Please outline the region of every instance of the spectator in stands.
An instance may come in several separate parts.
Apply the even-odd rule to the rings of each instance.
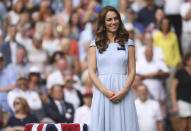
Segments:
[[[3,120],[4,123],[6,123],[11,114],[10,112],[10,108],[7,101],[7,95],[9,91],[15,88],[16,78],[16,74],[11,70],[3,67],[3,65],[5,58],[3,54],[3,53],[0,52],[0,116]]]
[[[17,97],[14,101],[13,106],[14,104],[14,115],[10,117],[6,125],[5,131],[22,131],[24,130],[25,124],[32,123],[36,123],[38,122],[37,118],[33,115],[30,114],[30,110],[29,106],[27,102],[24,98],[20,97]]]
[[[14,102],[17,97],[21,97],[27,100],[27,104],[28,103],[31,110],[31,113],[35,115],[40,121],[43,116],[42,103],[39,96],[37,92],[29,90],[28,87],[28,80],[25,76],[21,74],[21,75],[17,77],[17,85],[16,85],[17,87],[13,90],[9,92],[7,97],[8,103],[12,110],[13,112],[14,110]]]
[[[43,48],[42,50],[42,38],[41,34],[40,34],[36,32],[35,33],[33,39],[33,44],[32,49],[31,47],[28,51],[28,59],[32,66],[36,66],[40,68],[42,74],[43,74],[45,69],[44,68],[45,65],[47,61],[48,55],[47,50],[46,52]]]
[[[162,118],[160,107],[158,102],[154,100],[148,98],[148,93],[147,86],[142,84],[138,86],[137,85],[137,89],[138,99],[135,100],[135,104],[137,112],[139,124],[140,131],[163,131]]]
[[[17,31],[17,27],[14,25],[10,25],[9,28],[8,33],[7,40],[5,41],[1,44],[0,45],[0,51],[4,54],[5,58],[6,58],[4,62],[5,66],[6,66],[11,63],[14,63],[15,65],[16,61],[16,51],[18,47],[22,47],[21,46],[20,44],[16,42],[15,38]]]
[[[25,75],[28,75],[30,67],[30,64],[28,63],[27,56],[27,52],[25,48],[23,47],[18,47],[16,53],[16,63],[9,64],[7,68],[8,68],[16,73],[17,77],[21,72]]]
[[[182,48],[183,54],[186,54],[190,49],[191,51],[191,36],[190,38],[191,30],[191,0],[188,0],[184,2],[181,6],[180,10],[180,14],[182,18],[182,40],[181,45],[182,43]]]
[[[61,47],[59,42],[57,38],[55,38],[55,32],[54,34],[55,30],[55,26],[51,23],[45,23],[44,27],[43,36],[42,44],[42,48],[48,52],[49,56],[50,56],[56,51],[61,50]]]
[[[166,86],[167,100],[170,100],[170,92],[172,80],[174,76],[176,68],[180,62],[181,60],[181,58],[178,44],[178,40],[176,34],[169,29],[171,29],[171,25],[169,20],[166,18],[164,18],[161,23],[160,30],[158,33],[154,34],[153,39],[154,40],[153,45],[161,48],[164,54],[164,60],[166,65],[168,66],[169,70],[169,74],[170,74],[168,78],[167,78],[165,82]],[[170,106],[170,101],[167,101],[169,104]]]
[[[79,60],[77,56],[76,58],[76,56],[69,53],[71,42],[69,39],[63,39],[61,42],[62,51],[64,55],[64,57],[66,60],[70,71],[74,74],[78,74],[80,70]]]
[[[165,14],[174,28],[175,30],[176,35],[177,35],[179,47],[179,51],[181,52],[181,43],[180,39],[181,41],[182,29],[182,22],[180,14],[180,8],[182,4],[185,0],[166,0],[164,6],[164,10]]]
[[[160,26],[161,22],[165,16],[164,11],[162,9],[158,8],[155,13],[155,18],[154,22],[151,22],[146,29],[145,33],[146,32],[149,32],[153,34],[157,33],[160,29]]]
[[[155,18],[155,14],[157,7],[155,5],[153,0],[145,0],[146,6],[147,7],[145,7],[138,12],[138,21],[142,23],[145,29],[146,28],[147,28],[148,25],[152,22],[154,22]]]
[[[127,13],[127,9],[129,5],[129,2],[125,0],[119,0],[119,11],[123,24],[126,24],[128,21]]]
[[[84,105],[78,108],[77,108],[75,112],[74,123],[78,123],[83,124],[83,123],[90,124],[91,106],[92,101],[93,93],[92,91],[87,91],[83,93],[83,99]]]
[[[37,92],[40,97],[41,100],[43,104],[47,103],[48,101],[48,94],[47,89],[43,83],[42,79],[41,78],[40,69],[38,67],[34,66],[32,66],[29,71],[29,82],[28,87],[29,85],[29,90]]]
[[[61,85],[53,85],[51,89],[51,95],[52,99],[49,103],[45,104],[44,109],[47,116],[48,117],[49,117],[55,121],[55,122],[60,123],[71,123],[73,122],[74,114],[74,109],[72,104],[65,102],[64,97],[63,90]]]
[[[143,57],[137,61],[136,68],[136,73],[140,75],[141,76],[143,80],[142,82],[148,87],[149,95],[155,100],[159,102],[162,110],[163,108],[162,113],[164,119],[166,116],[166,110],[165,105],[166,107],[165,100],[166,95],[165,93],[162,79],[164,79],[168,77],[169,75],[168,71],[169,71],[167,66],[165,65],[164,61],[158,60],[159,59],[154,59],[153,54],[153,49],[152,45],[147,45],[145,50],[144,55],[146,57]]]
[[[190,51],[186,54],[185,55],[183,61],[183,68],[177,71],[172,82],[171,95],[173,111],[174,114],[179,116],[180,120],[180,128],[179,126],[180,131],[187,131],[191,129],[191,127],[189,127],[189,123],[191,116],[191,94],[190,96],[191,88],[191,51]]]
[[[70,1],[66,0],[63,0],[64,9],[61,11],[63,12],[61,12],[56,16],[57,22],[60,26],[61,25],[68,24],[69,23],[69,19],[72,12],[72,8],[73,10],[72,5],[72,1],[68,0]]]
[[[164,55],[163,50],[159,47],[153,46],[153,37],[151,33],[147,32],[144,33],[143,42],[144,46],[143,46],[139,48],[138,49],[136,53],[137,60],[139,60],[143,59],[144,55],[145,57],[144,53],[146,49],[147,48],[145,47],[152,46],[153,50],[153,59],[157,59],[155,60],[159,61],[157,60],[164,61]]]
[[[58,84],[63,85],[64,83],[64,75],[67,71],[67,63],[65,59],[64,58],[60,58],[57,62],[57,65],[58,69],[49,75],[47,80],[46,87],[47,87],[49,91],[47,92],[50,92],[50,89],[53,85]]]
[[[50,60],[49,65],[46,66],[45,73],[45,78],[47,79],[49,75],[58,69],[58,62],[62,57],[63,59],[63,55],[64,56],[62,51],[55,51],[51,57]]]
[[[9,25],[16,25],[18,23],[19,19],[21,13],[25,11],[25,5],[24,0],[14,0],[13,3],[12,9],[13,8],[10,12],[9,10],[8,17],[8,21]]]
[[[71,30],[70,38],[73,39],[78,40],[79,39],[80,31],[80,26],[79,15],[77,11],[78,10],[74,10],[74,12],[73,10],[70,16],[69,23]]]
[[[144,32],[144,27],[142,23],[137,21],[137,15],[135,11],[131,8],[129,8],[128,10],[127,8],[127,12],[128,22],[132,24],[133,24],[133,26],[135,30],[136,35],[143,34]]]
[[[32,40],[29,36],[30,34],[30,30],[32,29],[31,25],[32,26],[30,21],[30,17],[28,13],[22,13],[20,17],[20,18],[17,28],[18,26],[18,31],[16,35],[16,41],[26,48],[26,50],[27,50],[31,49],[32,45]]]
[[[134,1],[131,5],[131,8],[137,13],[143,8],[146,6],[145,0],[138,0]]]
[[[63,89],[65,101],[69,103],[73,104],[74,109],[78,108],[78,107],[83,105],[83,101],[81,92],[79,90],[75,89],[74,85],[73,84],[77,81],[73,80],[73,77],[71,73],[69,72],[65,74],[64,77],[64,89]]]

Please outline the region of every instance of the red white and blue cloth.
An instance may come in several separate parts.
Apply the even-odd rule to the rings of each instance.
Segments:
[[[80,124],[72,123],[68,124],[70,123],[65,123],[51,124],[35,123],[33,124],[26,124],[25,127],[24,131],[88,131],[87,126],[86,124]]]

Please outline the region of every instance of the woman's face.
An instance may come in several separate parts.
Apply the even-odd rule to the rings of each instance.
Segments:
[[[22,105],[20,101],[18,100],[20,99],[15,99],[14,103],[13,103],[15,111],[16,112],[20,111],[22,109]]]
[[[106,14],[105,21],[105,25],[106,31],[110,32],[114,32],[113,33],[117,31],[119,26],[119,19],[117,15],[114,11],[110,11]]]
[[[19,14],[20,13],[24,6],[22,2],[17,2],[19,3],[15,3],[17,4],[16,6],[16,10]]]
[[[163,31],[168,31],[169,25],[169,20],[167,19],[163,19],[161,25],[162,32]]]

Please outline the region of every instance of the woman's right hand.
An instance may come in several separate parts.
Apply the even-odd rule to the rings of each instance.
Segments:
[[[111,97],[115,95],[115,92],[112,91],[106,88],[102,91],[103,94],[110,99]]]
[[[177,115],[179,111],[178,112],[178,107],[177,106],[173,106],[173,114],[176,115]]]

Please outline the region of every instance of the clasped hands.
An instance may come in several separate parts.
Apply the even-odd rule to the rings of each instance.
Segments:
[[[112,91],[106,88],[105,88],[103,92],[104,95],[109,98],[112,102],[116,103],[120,102],[127,93],[128,92],[128,88],[124,88],[121,90],[117,92]]]

